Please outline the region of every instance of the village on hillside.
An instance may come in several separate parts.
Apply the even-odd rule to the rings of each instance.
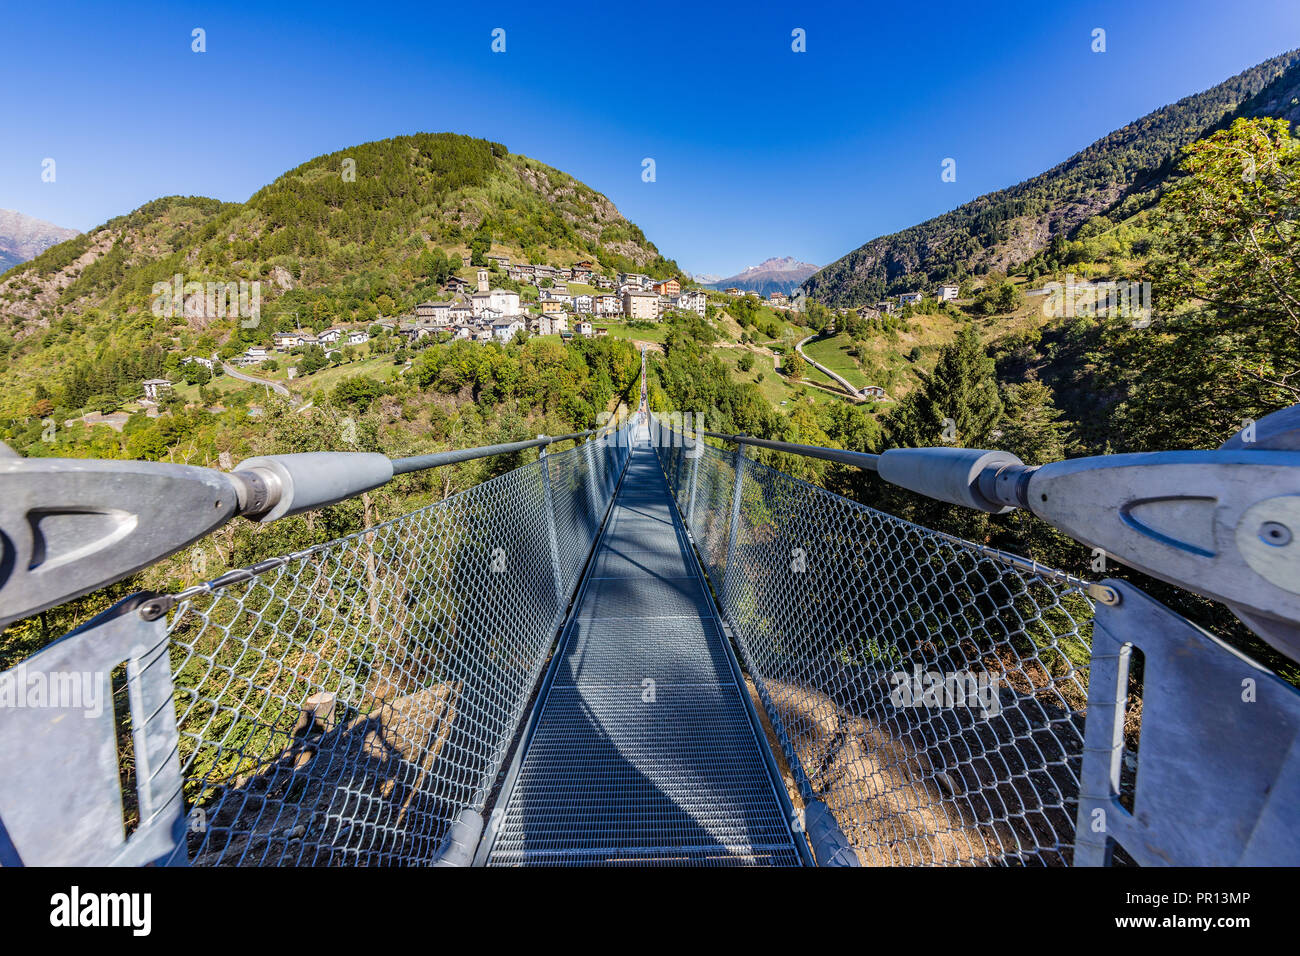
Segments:
[[[598,273],[593,263],[584,260],[569,267],[530,263],[514,263],[505,255],[487,255],[490,266],[478,267],[472,289],[470,279],[454,275],[443,285],[444,299],[419,302],[412,314],[381,317],[358,328],[333,327],[317,332],[300,329],[273,333],[267,343],[251,346],[231,363],[242,366],[261,364],[275,353],[313,346],[322,347],[327,357],[344,346],[366,344],[374,333],[384,329],[413,343],[435,335],[441,341],[510,342],[520,331],[538,335],[557,335],[565,342],[577,337],[600,337],[608,334],[607,322],[657,322],[674,309],[706,315],[707,292],[699,288],[683,288],[677,278],[656,279],[642,273],[619,273],[615,276]],[[493,274],[504,275],[515,285],[536,287],[535,298],[512,289],[492,287]],[[776,309],[787,310],[799,307],[788,296],[774,291],[765,303]],[[749,294],[739,289],[727,289],[726,295],[743,296]]]
[[[873,317],[883,314],[893,314],[901,308],[908,306],[919,306],[926,297],[924,292],[914,291],[898,294],[896,303],[893,299],[877,301],[873,306],[863,306],[856,311],[865,317]],[[957,284],[944,284],[937,287],[932,297],[937,302],[955,301],[959,298],[960,288]]]
[[[562,342],[609,336],[612,323],[645,331],[675,310],[707,315],[711,295],[718,306],[725,296],[762,298],[743,290],[710,291],[697,287],[684,288],[677,278],[658,279],[642,273],[603,274],[588,260],[565,266],[513,261],[506,255],[486,255],[479,266],[455,265],[463,274],[452,274],[442,283],[440,297],[415,304],[413,312],[320,327],[284,329],[284,322],[271,323],[264,340],[247,345],[241,353],[189,354],[180,359],[179,375],[143,381],[141,407],[151,417],[181,383],[204,384],[223,373],[223,367],[248,368],[260,377],[243,376],[250,382],[288,382],[327,366],[357,361],[364,356],[457,341],[509,343],[521,333],[556,337]],[[775,291],[761,303],[781,312],[802,311],[802,302]],[[184,300],[186,316],[210,318],[211,307],[200,294]]]
[[[639,272],[601,273],[590,260],[566,266],[514,261],[506,255],[485,255],[476,267],[459,260],[435,299],[418,302],[410,312],[315,328],[269,329],[265,339],[234,354],[184,356],[180,366],[183,380],[202,383],[222,374],[222,366],[248,369],[258,375],[248,381],[285,384],[333,365],[353,363],[385,353],[459,341],[510,343],[521,334],[554,337],[566,343],[582,338],[602,338],[612,333],[626,337],[630,328],[654,339],[651,323],[661,323],[672,311],[711,315],[710,307],[726,310],[728,301],[745,300],[783,314],[800,315],[809,307],[801,288],[792,295],[777,291],[765,296],[733,286],[719,291],[687,286],[676,278],[656,278]],[[873,319],[920,307],[928,299],[942,304],[959,298],[958,285],[940,285],[931,293],[912,291],[855,309],[828,309],[830,322],[821,335],[834,335],[836,327],[854,316]],[[860,389],[844,384],[838,373],[799,352],[831,383],[839,381],[852,398],[885,399],[884,388],[869,383]],[[152,414],[178,383],[166,377],[143,381],[143,409]]]
[[[613,322],[641,328],[663,320],[671,311],[689,311],[705,317],[712,295],[716,306],[728,299],[755,299],[774,311],[799,314],[807,305],[801,289],[791,296],[778,291],[765,296],[736,287],[710,292],[698,287],[684,288],[677,278],[658,279],[641,273],[602,274],[588,260],[565,266],[513,261],[506,255],[486,255],[482,266],[473,267],[473,279],[453,274],[442,284],[441,298],[419,302],[412,312],[316,330],[301,328],[271,332],[266,340],[226,359],[232,367],[262,367],[290,378],[313,369],[301,367],[305,353],[315,350],[322,365],[353,360],[359,346],[373,352],[375,337],[417,348],[442,342],[512,342],[520,333],[557,337],[563,342],[608,335]],[[831,309],[832,321],[857,314],[867,319],[892,314],[930,298],[942,303],[958,298],[958,285],[941,285],[929,296],[922,292],[909,292],[856,309]],[[160,378],[143,382],[144,406],[150,411],[175,386],[171,380]],[[182,359],[182,366],[200,366],[210,374],[220,374],[220,358],[192,354]],[[884,390],[869,385],[861,394],[881,399]],[[494,284],[503,276],[513,289]],[[826,331],[833,334],[834,323]]]

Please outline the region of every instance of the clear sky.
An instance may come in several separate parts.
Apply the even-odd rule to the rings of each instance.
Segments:
[[[1003,2],[681,3],[490,2],[215,4],[8,2],[0,13],[0,206],[83,230],[165,194],[200,194],[239,202],[286,170],[314,156],[358,143],[416,131],[454,131],[489,138],[564,170],[609,196],[669,256],[691,271],[729,275],[768,256],[791,255],[822,266],[871,238],[913,224],[1050,167],[1116,127],[1300,44],[1300,2],[1293,0],[1061,3],[1049,0]],[[956,159],[956,182],[940,181],[943,159]],[[1092,30],[1106,30],[1106,53],[1092,53]],[[206,30],[206,53],[190,50],[195,27]],[[794,29],[805,30],[807,52],[792,52]],[[491,51],[495,28],[505,29],[505,53]],[[46,157],[56,160],[54,183],[40,178]],[[655,182],[641,180],[646,157],[655,159]]]

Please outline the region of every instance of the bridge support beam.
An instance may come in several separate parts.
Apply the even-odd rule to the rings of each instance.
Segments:
[[[443,841],[434,865],[442,867],[466,867],[471,865],[484,828],[484,821],[481,814],[467,807],[457,816]]]
[[[1300,863],[1300,833],[1294,825],[1295,808],[1300,799],[1300,692],[1230,646],[1166,608],[1127,582],[1109,578],[1104,583],[1120,596],[1115,605],[1096,605],[1074,858],[1075,866],[1107,866],[1117,845],[1142,866],[1294,866]],[[1124,727],[1134,649],[1142,653],[1142,710],[1138,752],[1126,751]],[[1125,760],[1136,760],[1133,786],[1125,784]]]
[[[857,867],[861,865],[858,856],[843,833],[827,805],[820,800],[806,802],[804,810],[804,827],[817,865],[821,867]]]

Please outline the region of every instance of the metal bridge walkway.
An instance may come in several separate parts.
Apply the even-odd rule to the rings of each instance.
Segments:
[[[789,806],[698,568],[670,496],[664,474],[648,441],[636,446],[524,737],[489,824],[481,852],[489,865],[631,864],[714,865],[798,865],[805,860],[793,841]]]

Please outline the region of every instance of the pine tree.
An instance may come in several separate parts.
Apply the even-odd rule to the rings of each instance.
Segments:
[[[967,325],[952,343],[941,350],[936,366],[921,388],[907,395],[887,423],[888,447],[924,447],[945,444],[969,447],[989,447],[1004,411],[996,382],[994,361],[987,354],[974,325]]]
[[[920,388],[907,395],[886,422],[884,448],[948,446],[996,449],[1004,411],[995,376],[995,367],[973,325],[967,325],[954,341],[941,350],[936,367]],[[938,502],[879,481],[865,487],[865,499],[878,508],[917,523],[975,541],[986,541],[989,536],[988,514]]]

